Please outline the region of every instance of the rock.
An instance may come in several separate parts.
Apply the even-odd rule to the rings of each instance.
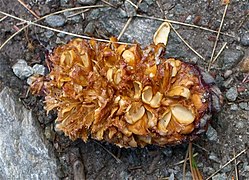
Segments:
[[[45,75],[46,68],[42,65],[38,64],[35,64],[32,68],[33,68],[34,74]]]
[[[81,16],[79,15],[73,15],[76,13],[72,11],[67,11],[63,13],[67,20],[72,21],[78,23],[80,22]]]
[[[245,127],[243,122],[237,122],[235,125],[235,127],[239,129],[243,129]]]
[[[247,73],[249,72],[249,56],[246,57],[241,61],[239,70],[242,72]]]
[[[239,106],[241,109],[249,111],[249,106],[247,102],[242,102],[238,104],[240,105]]]
[[[219,64],[225,69],[230,69],[239,63],[242,59],[244,55],[244,53],[242,51],[234,49],[227,49],[229,50],[225,50],[224,53],[223,62],[221,61],[222,64]]]
[[[232,111],[237,111],[238,109],[238,105],[236,104],[232,104],[230,108]]]
[[[217,163],[220,163],[220,161],[216,154],[213,152],[211,152],[208,158],[213,161]]]
[[[209,124],[208,129],[206,133],[207,139],[211,141],[217,141],[218,139],[217,131],[210,125]]]
[[[149,9],[149,5],[145,2],[143,0],[141,4],[139,4],[139,10],[145,13],[147,13]]]
[[[33,118],[31,111],[26,109],[21,103],[17,101],[9,88],[4,88],[0,94],[0,161],[0,168],[1,176],[5,179],[58,179],[56,175],[57,166],[56,165],[56,160],[53,154],[49,151],[47,146],[44,141],[42,133],[38,127],[37,120]]]
[[[136,11],[135,7],[131,5],[132,4],[127,1],[124,2],[124,3],[127,15],[129,16],[127,17],[132,17],[136,15]]]
[[[245,46],[249,46],[249,31],[246,32],[241,35],[241,39],[240,40],[241,44]]]
[[[46,31],[45,30],[44,34],[47,39],[50,39],[54,34],[54,32],[50,30]]]
[[[73,165],[73,170],[74,180],[83,180],[87,179],[85,177],[84,166],[82,162],[78,160],[76,160]]]
[[[224,74],[224,78],[228,78],[231,74],[232,76],[233,71],[231,70],[226,70]]]
[[[97,0],[77,0],[78,3],[82,5],[94,5],[95,4]]]
[[[15,75],[21,79],[24,79],[30,76],[34,73],[33,70],[33,68],[29,66],[28,66],[26,61],[22,59],[19,59],[17,63],[12,66],[12,69]]]
[[[45,21],[49,26],[54,27],[62,27],[66,22],[66,20],[63,16],[59,15],[54,15],[52,16],[48,16],[45,20]]]
[[[95,27],[93,22],[89,22],[86,26],[84,30],[84,34],[85,33],[93,34],[95,30]]]
[[[227,180],[228,178],[226,174],[227,173],[220,173],[216,174],[216,175],[212,177],[212,180]]]
[[[69,2],[69,0],[60,0],[60,5],[63,6],[68,6]]]
[[[235,101],[236,100],[238,96],[238,92],[236,87],[231,87],[226,93],[226,98],[230,101]]]

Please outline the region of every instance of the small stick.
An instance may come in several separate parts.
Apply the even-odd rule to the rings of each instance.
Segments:
[[[105,0],[101,0],[102,2],[110,6],[111,7],[116,8],[118,7]]]
[[[174,166],[176,166],[184,163],[185,159],[180,161],[179,162],[174,164]],[[192,156],[195,157],[199,154],[197,153],[196,153]],[[189,160],[189,158],[186,159]]]
[[[28,11],[38,19],[40,18],[37,14],[30,9],[22,0],[17,0],[21,5],[25,7]]]
[[[86,12],[90,10],[91,9],[86,9],[84,10],[83,10],[79,12],[72,14],[66,17],[68,17],[68,18],[81,14]]]
[[[201,26],[193,25],[195,24],[190,24],[178,21],[166,19],[156,17],[148,16],[138,14],[135,16],[142,18],[152,19],[154,20],[166,22],[174,24],[182,25],[184,26],[196,28],[207,31],[215,33],[218,33],[218,31],[207,28]],[[234,36],[233,35],[222,32],[220,32],[220,34],[224,35],[234,38],[236,37]]]
[[[227,42],[225,42],[220,50],[213,60],[212,63],[214,63],[223,51],[227,44]]]
[[[232,162],[237,158],[243,154],[244,153],[246,153],[247,149],[242,150],[240,153],[239,153],[226,163],[218,170],[215,172],[210,176],[205,180],[208,180],[210,179],[219,172],[225,167]]]
[[[214,56],[217,44],[219,39],[219,34],[220,36],[221,29],[223,25],[224,20],[227,10],[229,4],[226,4],[223,14],[222,18],[218,31],[216,38],[216,39],[213,49],[210,60],[208,68],[208,71],[210,71],[211,65],[213,60],[213,56]]]

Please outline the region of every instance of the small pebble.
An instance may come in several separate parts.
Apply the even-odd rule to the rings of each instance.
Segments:
[[[59,27],[63,26],[66,22],[66,20],[63,16],[59,15],[54,15],[52,16],[48,16],[45,20],[48,25],[52,27]]]
[[[248,56],[244,58],[240,64],[240,68],[238,69],[242,72],[247,73],[249,72],[249,56]]]
[[[135,7],[131,5],[128,1],[125,1],[125,4],[124,2],[126,11],[128,17],[132,17],[136,15],[136,11]]]
[[[33,66],[34,74],[45,75],[46,68],[42,65],[38,64],[36,64]]]
[[[211,152],[208,158],[211,160],[217,162],[215,163],[220,163],[220,161],[216,154],[213,152]]]
[[[218,139],[217,131],[210,125],[209,124],[208,129],[206,133],[207,139],[211,141],[217,141]]]
[[[246,32],[241,35],[241,39],[240,40],[241,44],[245,46],[249,46],[249,31]]]
[[[12,66],[12,69],[15,75],[21,79],[23,80],[24,79],[31,76],[34,72],[32,67],[28,66],[26,61],[22,59],[19,59],[17,63]]]
[[[232,76],[233,71],[231,70],[226,70],[226,72],[224,74],[224,78],[228,78],[231,74]]]
[[[242,129],[244,128],[244,123],[242,122],[237,122],[235,126],[237,127],[235,128]]]
[[[226,93],[226,98],[230,101],[235,101],[236,100],[238,96],[238,92],[236,87],[231,87]]]
[[[236,104],[232,104],[230,108],[230,110],[235,111],[239,110],[238,109],[238,105]]]
[[[78,3],[82,5],[94,5],[96,2],[96,0],[77,0]]]
[[[238,104],[240,105],[239,106],[241,109],[249,111],[249,106],[247,102],[242,102]]]
[[[220,173],[216,174],[216,175],[212,177],[212,180],[227,180],[228,178],[226,174],[227,173]]]

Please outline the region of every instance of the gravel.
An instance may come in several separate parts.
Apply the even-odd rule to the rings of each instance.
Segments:
[[[249,46],[249,32],[248,31],[246,32],[241,35],[241,39],[240,40],[241,44],[245,46]]]
[[[220,66],[224,68],[225,69],[230,69],[238,64],[242,59],[244,55],[244,52],[240,50],[232,49],[228,49],[224,51],[223,63],[222,60]]]
[[[46,68],[42,65],[38,64],[36,64],[32,67],[33,69],[34,74],[43,75],[45,75]]]
[[[26,61],[22,59],[19,59],[17,63],[12,66],[12,69],[15,75],[21,79],[22,79],[22,80],[31,76],[34,72],[33,68],[29,66],[28,65]]]
[[[209,126],[207,131],[206,134],[208,140],[213,141],[217,141],[218,139],[217,131],[211,126]]]
[[[232,111],[237,111],[238,109],[238,105],[236,104],[232,104],[230,108]]]
[[[240,105],[239,106],[241,109],[249,111],[249,104],[246,102],[242,102],[238,104]]]
[[[236,87],[232,87],[229,89],[228,90],[226,93],[226,98],[230,101],[235,101],[236,100],[238,96],[238,92]]]
[[[65,16],[57,15],[52,15],[54,16],[50,16],[45,19],[45,21],[49,26],[54,27],[61,27],[65,25],[66,21],[67,20],[63,17]]]
[[[77,0],[78,3],[82,5],[94,5],[95,4],[97,0]]]

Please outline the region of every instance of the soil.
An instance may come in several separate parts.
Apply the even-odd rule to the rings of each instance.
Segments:
[[[54,129],[54,121],[56,117],[56,111],[47,115],[45,111],[42,97],[35,97],[27,93],[29,87],[26,80],[22,80],[15,76],[11,68],[19,59],[23,59],[31,66],[35,64],[42,64],[46,66],[46,54],[59,44],[68,41],[73,36],[64,35],[34,26],[30,26],[10,40],[0,51],[0,90],[6,86],[11,88],[27,108],[31,109],[39,122],[48,142],[52,144],[52,150],[58,159],[58,171],[57,176],[62,179],[75,179],[82,177],[75,166],[76,161],[84,166],[84,174],[86,179],[165,179],[169,178],[182,179],[183,164],[178,162],[184,160],[188,144],[169,147],[148,146],[144,148],[136,148],[130,149],[120,148],[108,143],[90,140],[86,144],[80,140],[72,141]],[[245,33],[248,33],[249,25],[248,16],[249,4],[247,0],[234,1],[229,4],[222,31],[234,37],[221,34],[217,46],[216,55],[226,41],[226,47],[211,68],[210,72],[224,95],[224,104],[221,112],[214,115],[210,125],[214,128],[194,142],[193,148],[196,163],[205,179],[240,152],[246,148],[249,141],[249,100],[248,81],[244,79],[248,74],[241,72],[238,63],[249,55],[249,47],[241,39]],[[204,0],[199,1],[193,0],[179,0],[159,1],[164,12],[163,15],[155,0],[144,0],[136,13],[161,18],[166,17],[173,20],[193,24],[215,30],[219,29],[225,6],[220,1]],[[87,35],[105,39],[113,35],[118,36],[123,26],[133,12],[128,7],[129,2],[112,0],[108,1],[99,0],[94,3],[108,5],[108,10],[91,9],[74,19],[67,18],[66,24],[54,28],[74,33]],[[189,62],[194,63],[203,68],[207,68],[217,34],[200,29],[178,25],[174,25],[177,30],[192,47],[206,59],[201,59],[186,46],[174,32],[170,33],[166,57],[177,57]],[[130,27],[121,39],[124,43],[137,41],[142,44],[150,43],[155,31],[161,22],[154,20],[142,20],[139,25],[135,16]],[[79,2],[90,2],[92,1],[60,0],[25,0],[24,2],[34,12],[41,17],[48,14],[67,8],[80,6]],[[34,21],[35,17],[17,1],[0,0],[0,10],[27,20]],[[23,26],[19,21],[9,17],[0,22],[0,44],[4,43],[10,36]],[[249,152],[246,153],[237,158],[237,168],[240,179],[249,179]],[[217,179],[230,179],[235,176],[235,166],[233,162],[218,172]],[[236,87],[238,94],[232,101],[227,98],[226,93],[231,87]],[[187,165],[187,178],[191,179],[190,169]],[[40,21],[39,24],[48,25],[45,21]],[[148,30],[142,28],[147,26],[152,28]],[[104,2],[109,2],[114,8]],[[0,19],[5,16],[0,15]],[[121,16],[122,11],[125,15]],[[134,4],[138,3],[133,0]]]

